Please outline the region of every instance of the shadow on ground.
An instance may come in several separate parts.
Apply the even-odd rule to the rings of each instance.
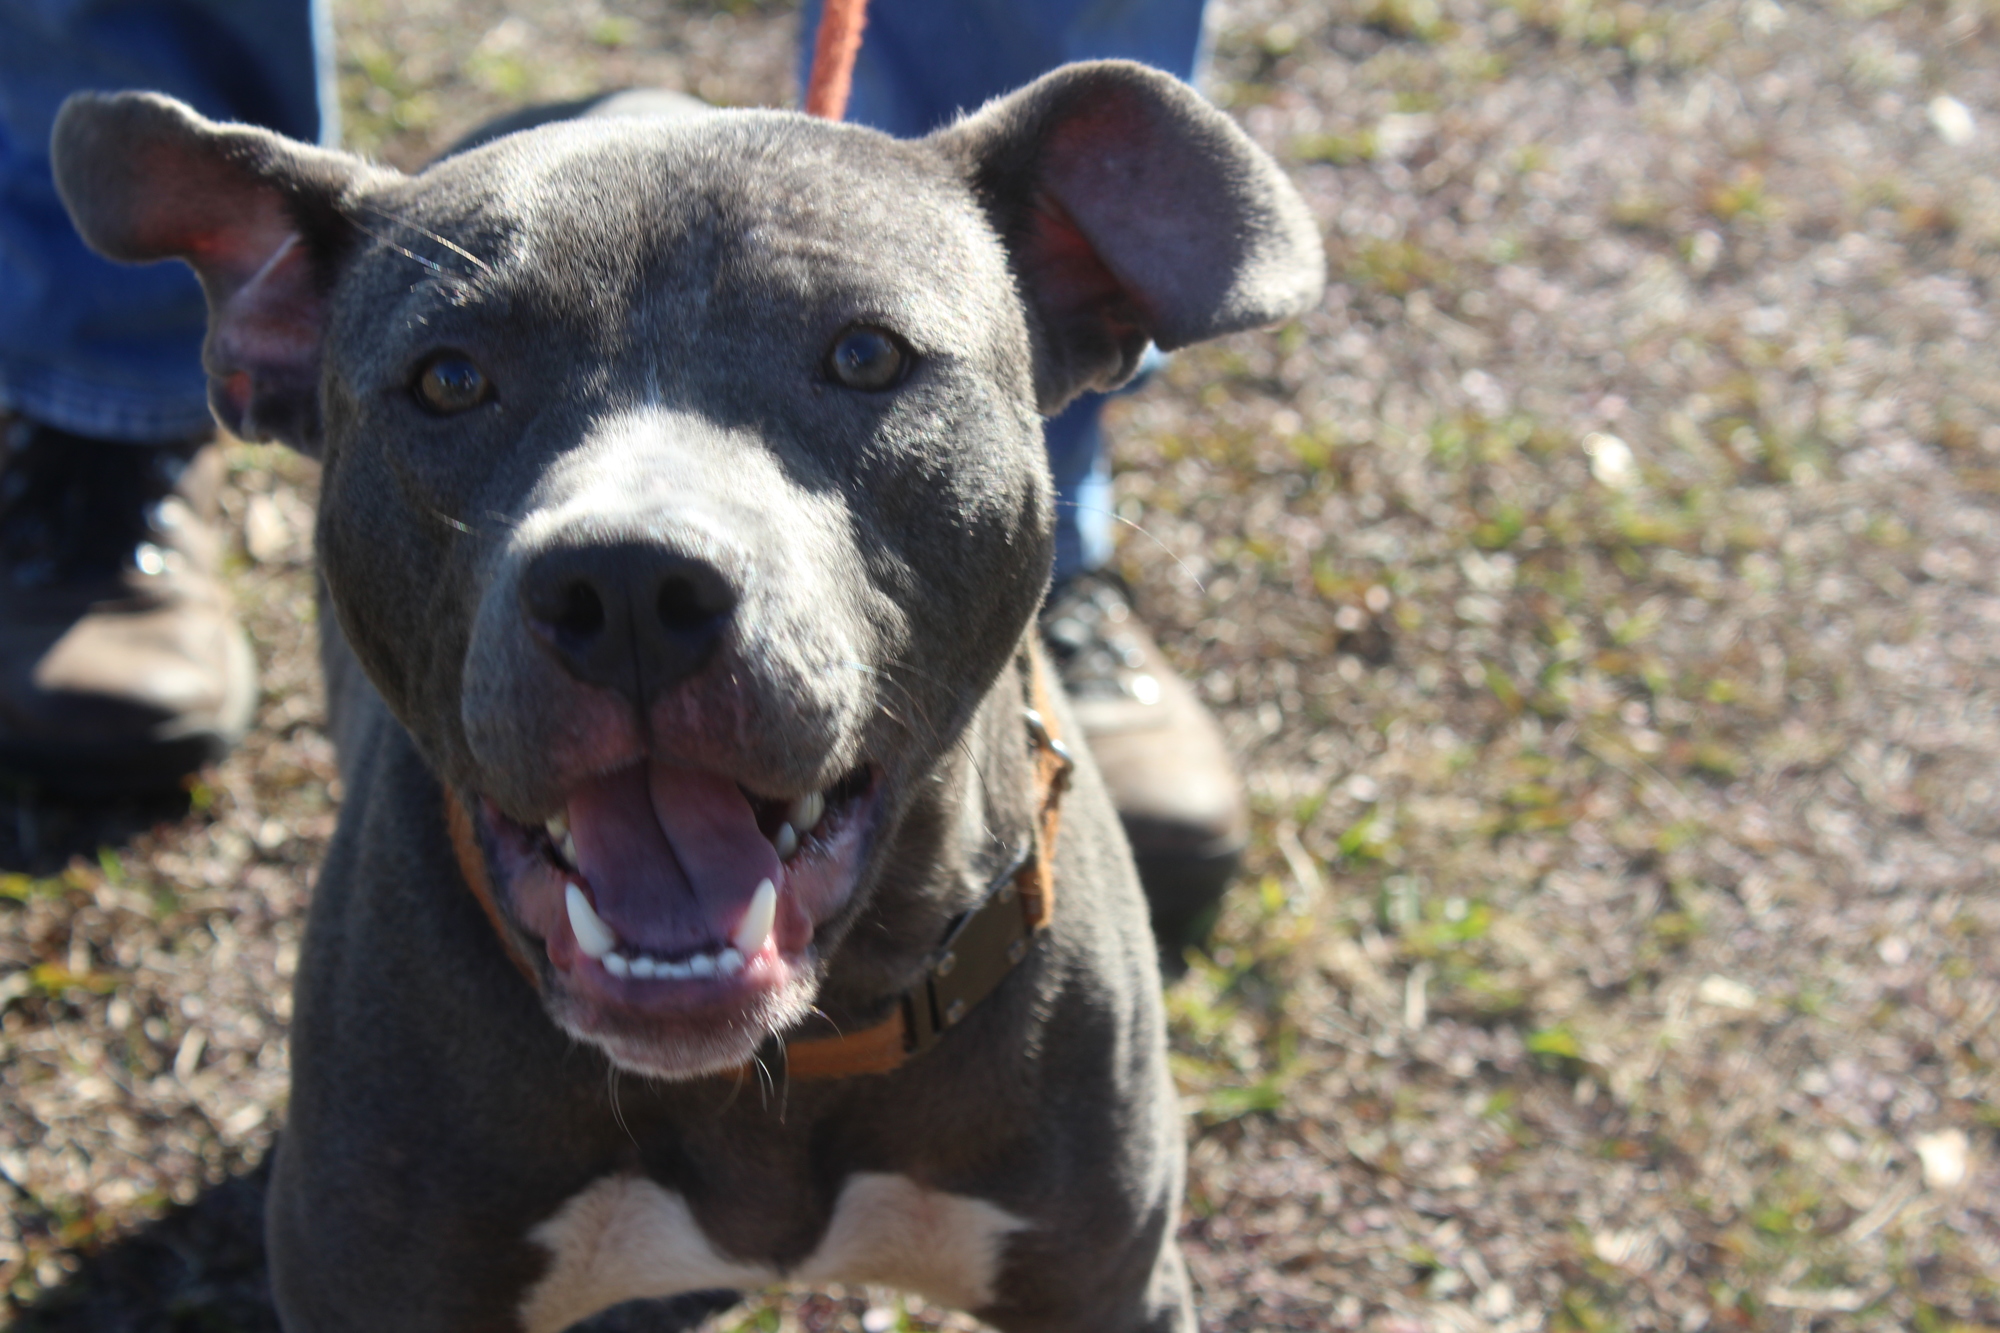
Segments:
[[[122,847],[145,831],[185,818],[191,809],[191,798],[185,791],[142,798],[83,800],[46,795],[0,776],[0,872],[41,876],[58,872],[74,857],[94,858],[102,847]]]
[[[276,1333],[279,1326],[270,1302],[263,1252],[263,1202],[268,1162],[205,1191],[192,1204],[175,1207],[158,1220],[91,1253],[68,1282],[45,1292],[35,1303],[17,1311],[9,1333]]]
[[[8,1333],[279,1333],[264,1262],[263,1219],[269,1157],[253,1168],[203,1192],[192,1204],[174,1207],[161,1218],[88,1254],[72,1278],[19,1310],[6,1326]],[[677,1333],[698,1328],[707,1317],[736,1303],[734,1292],[702,1292],[663,1301],[631,1301],[574,1327],[571,1333]]]

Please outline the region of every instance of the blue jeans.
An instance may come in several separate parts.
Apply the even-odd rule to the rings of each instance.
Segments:
[[[0,0],[0,405],[75,434],[140,443],[161,443],[187,438],[212,428],[198,355],[206,317],[203,297],[190,271],[177,262],[136,269],[102,260],[86,249],[68,221],[49,175],[48,146],[54,115],[68,93],[88,89],[150,88],[170,93],[214,118],[255,122],[308,141],[335,137],[330,60],[332,48],[324,5],[314,0]]]
[[[1202,57],[1204,0],[870,0],[846,118],[905,138],[922,135],[1070,61],[1112,57],[1142,61],[1190,82]],[[1104,396],[1087,393],[1046,424],[1045,434],[1058,493],[1056,579],[1104,565],[1111,556],[1113,521],[1110,476],[1099,423]],[[803,13],[800,87],[804,87],[820,13],[820,0],[808,0]]]

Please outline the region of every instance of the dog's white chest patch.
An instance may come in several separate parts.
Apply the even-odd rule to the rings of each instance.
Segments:
[[[551,1267],[522,1300],[521,1314],[526,1333],[556,1333],[592,1313],[624,1301],[714,1288],[757,1288],[789,1280],[814,1285],[838,1282],[872,1283],[896,1287],[963,1310],[990,1302],[1007,1237],[1028,1224],[988,1201],[926,1189],[898,1174],[859,1173],[846,1179],[826,1232],[814,1252],[789,1272],[769,1263],[740,1261],[720,1253],[701,1229],[683,1196],[635,1176],[605,1177],[573,1197],[529,1236],[551,1255]]]
[[[826,1233],[816,1250],[788,1276],[803,1283],[862,1282],[897,1287],[961,1309],[974,1309],[991,1301],[1006,1238],[1028,1224],[988,1201],[929,1190],[900,1175],[864,1173],[846,1179]]]

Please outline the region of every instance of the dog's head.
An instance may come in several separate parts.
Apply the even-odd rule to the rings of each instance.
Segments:
[[[633,1070],[684,1077],[734,1065],[809,1009],[829,958],[868,898],[885,836],[962,730],[1031,622],[1049,575],[1053,510],[1039,415],[1130,376],[1148,340],[1168,348],[1291,315],[1318,295],[1324,262],[1304,208],[1263,153],[1181,84],[1140,66],[1071,66],[921,142],[772,111],[564,122],[504,137],[409,176],[242,126],[219,126],[158,95],[78,96],[62,112],[54,144],[59,185],[83,236],[112,258],[186,260],[203,280],[212,315],[205,357],[216,415],[239,436],[283,440],[324,459],[318,554],[339,625],[388,705],[475,820],[508,944],[529,961],[555,1020]]]

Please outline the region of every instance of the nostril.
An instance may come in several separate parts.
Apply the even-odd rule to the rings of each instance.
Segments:
[[[552,609],[553,613],[542,618],[560,635],[573,641],[585,641],[593,638],[603,630],[607,617],[602,595],[590,584],[579,579],[566,584]]]
[[[711,605],[711,601],[691,579],[669,579],[660,586],[655,608],[661,623],[671,631],[689,632],[705,628],[714,620],[721,608]]]
[[[660,571],[654,599],[654,609],[659,625],[671,635],[708,637],[715,634],[736,605],[736,594],[728,580],[713,566],[699,560],[682,560],[673,563]]]
[[[523,605],[528,616],[553,643],[566,649],[579,650],[586,648],[603,634],[610,614],[603,594],[591,578],[570,573],[567,577],[559,575],[532,580],[523,590]]]

